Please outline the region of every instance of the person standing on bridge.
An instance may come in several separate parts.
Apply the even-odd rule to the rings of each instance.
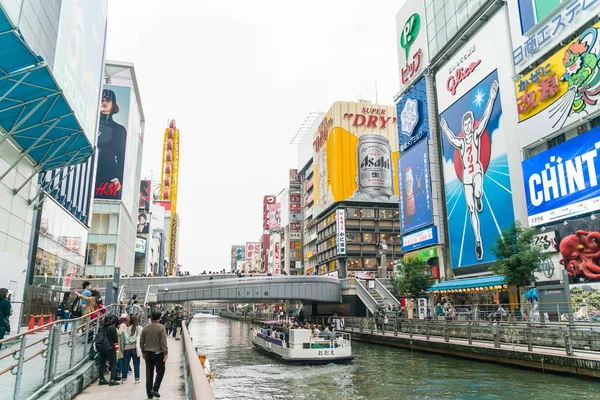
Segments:
[[[168,358],[168,351],[166,331],[164,326],[160,324],[160,311],[153,311],[151,317],[153,322],[143,328],[140,339],[140,346],[143,357],[146,363],[146,389],[148,398],[151,399],[155,397],[160,399],[159,389],[165,373],[165,364]],[[156,380],[154,380],[154,371],[156,368]]]
[[[173,336],[176,340],[180,340],[181,330],[182,330],[183,316],[181,311],[179,311],[176,316],[174,320],[174,327]]]

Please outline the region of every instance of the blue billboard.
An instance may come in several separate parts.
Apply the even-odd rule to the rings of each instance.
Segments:
[[[402,251],[406,253],[406,252],[433,245],[438,243],[438,234],[436,226],[432,226],[427,228],[402,236]]]
[[[525,188],[527,210],[530,226],[543,224],[570,217],[599,210],[600,206],[600,187],[598,183],[598,175],[600,171],[599,153],[600,145],[600,126],[528,159],[522,162],[523,176]]]
[[[413,146],[420,141],[429,137],[429,122],[426,83],[426,78],[422,77],[402,96],[396,105],[397,111],[397,120],[400,122],[398,126],[399,132],[399,146],[400,154],[404,154]]]
[[[508,228],[514,220],[513,202],[506,148],[506,132],[502,122],[502,109],[497,71],[493,70],[445,110],[440,115],[448,230],[452,267],[457,268],[492,262],[496,260],[491,250],[502,230]]]
[[[399,191],[400,223],[401,233],[404,234],[429,225],[433,224],[433,212],[431,194],[430,176],[428,150],[428,140],[423,140],[414,146],[407,152],[400,157],[398,161],[398,174],[399,180],[398,185]]]

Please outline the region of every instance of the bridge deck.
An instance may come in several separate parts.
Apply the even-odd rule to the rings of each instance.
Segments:
[[[141,383],[135,385],[133,374],[129,376],[127,382],[118,386],[99,385],[97,380],[74,399],[79,400],[91,400],[111,398],[114,399],[146,399],[145,381],[145,363],[142,357],[140,365],[140,371]],[[183,378],[183,358],[181,341],[176,341],[173,337],[168,337],[169,357],[167,362],[165,375],[161,385],[160,393],[161,399],[172,400],[185,399],[185,392]]]

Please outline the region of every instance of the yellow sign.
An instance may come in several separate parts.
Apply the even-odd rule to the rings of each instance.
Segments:
[[[397,160],[399,156],[396,111],[394,106],[381,105],[359,102],[336,102],[327,113],[323,121],[314,134],[313,149],[313,160],[315,181],[315,214],[318,215],[333,203],[347,200],[358,201],[380,202],[394,204],[398,203],[398,189]]]
[[[600,23],[597,23],[546,60],[541,62],[539,66],[515,82],[519,118],[519,122],[526,120],[537,115],[555,103],[558,104],[546,113],[549,119],[559,121],[552,124],[555,129],[561,129],[569,115],[579,113],[587,108],[595,108],[600,92],[598,88],[600,83],[598,34]],[[573,92],[572,96],[564,96],[568,92]]]

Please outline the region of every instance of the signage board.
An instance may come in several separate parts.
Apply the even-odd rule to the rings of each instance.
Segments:
[[[574,32],[600,13],[600,0],[507,0],[511,39],[513,45],[512,56],[516,72],[520,73],[536,62],[538,58],[570,36]]]
[[[559,241],[556,235],[556,231],[550,230],[539,234],[535,235],[533,241],[533,245],[541,247],[542,251],[545,253],[559,252]]]
[[[245,259],[247,260],[251,260],[255,252],[260,252],[260,243],[258,242],[246,242],[245,245]]]
[[[438,243],[438,234],[436,226],[431,226],[416,232],[405,235],[402,238],[402,246],[403,252],[407,252],[428,246]]]
[[[597,153],[600,148],[600,126],[541,153],[522,162],[523,176],[529,222],[531,226],[539,225],[599,210],[600,206],[600,187],[598,183],[598,175],[600,171],[600,161]]]
[[[502,50],[508,52],[507,33],[504,19],[505,15],[501,12],[494,17],[445,64],[436,74],[437,93],[440,116],[443,167],[444,175],[451,268],[457,268],[492,262],[496,259],[491,250],[496,240],[514,220],[513,202],[507,149],[508,125],[502,107],[504,96],[513,100],[513,91],[503,94],[500,90],[498,66],[504,61]],[[511,82],[510,75],[503,73],[503,82]]]
[[[406,1],[396,16],[397,46],[398,44],[398,61],[400,77],[400,93],[404,90],[416,79],[417,79],[429,64],[429,57],[427,31],[426,27],[425,4],[424,0],[413,0]]]
[[[145,254],[146,252],[146,239],[137,237],[135,241],[135,251],[136,253]]]
[[[346,246],[345,215],[345,210],[339,208],[336,212],[337,232],[336,236],[337,252],[338,255],[346,255]]]
[[[424,77],[419,80],[407,91],[401,96],[396,104],[397,114],[397,118],[399,122],[398,130],[399,136],[399,148],[400,154],[405,154],[410,148],[423,139],[429,138],[429,126],[428,105],[426,83],[426,78]]]
[[[552,134],[572,126],[581,124],[581,120],[597,114],[600,109],[600,65],[597,61],[600,57],[600,23],[597,23],[583,32],[572,41],[549,57],[541,62],[539,66],[527,73],[515,83],[517,95],[517,103],[519,114],[519,134],[521,145],[525,147],[533,145]]]
[[[410,232],[432,224],[433,224],[433,210],[431,194],[430,176],[428,150],[428,140],[423,140],[398,159],[398,164],[399,176],[401,180],[398,184],[399,190],[400,226],[402,234]]]

